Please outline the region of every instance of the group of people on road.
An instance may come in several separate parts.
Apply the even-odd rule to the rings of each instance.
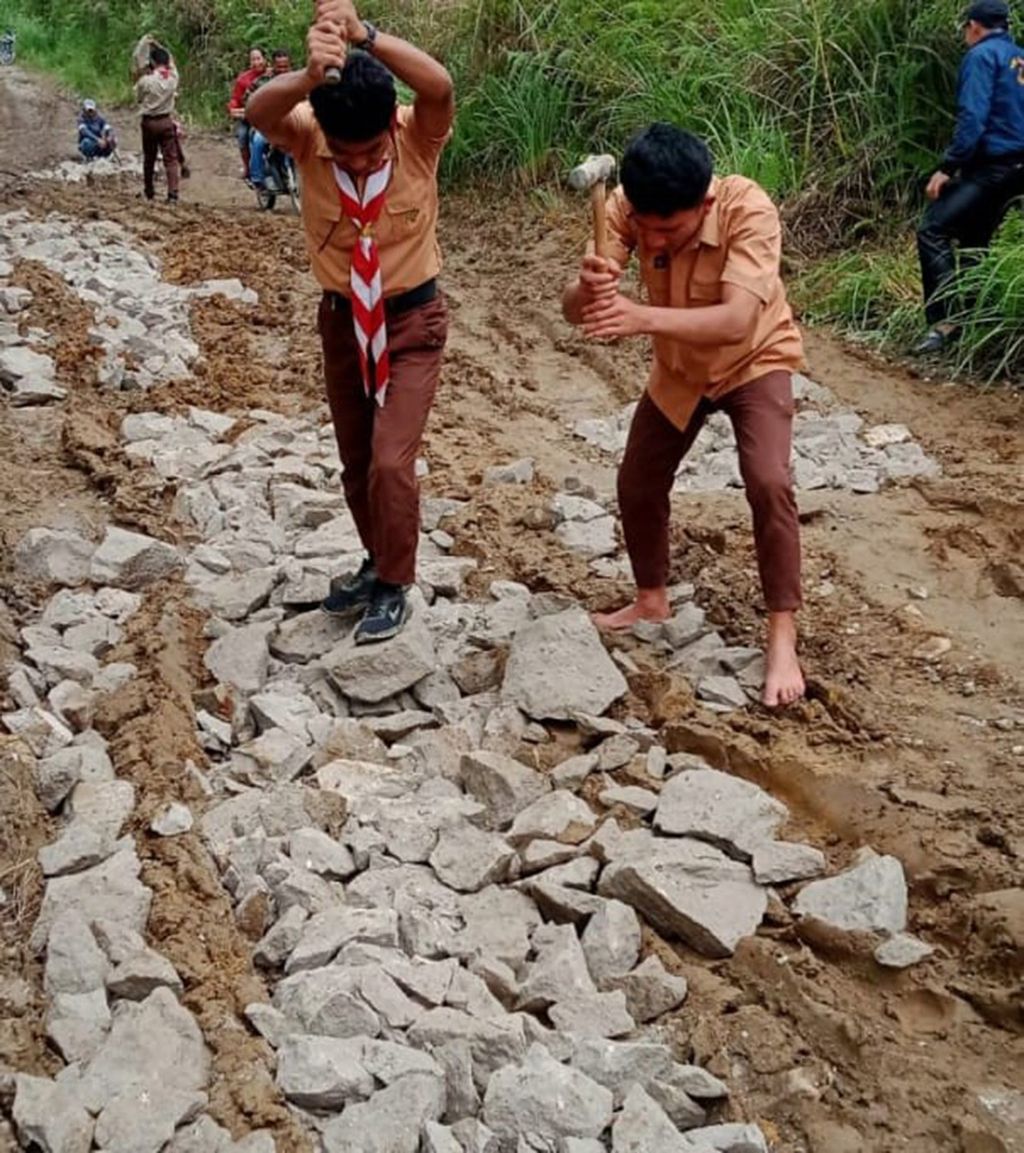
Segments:
[[[437,234],[439,160],[451,133],[455,107],[452,80],[444,67],[414,44],[359,17],[352,0],[318,0],[305,69],[291,70],[287,53],[274,53],[272,68],[255,48],[228,101],[246,174],[255,181],[266,142],[292,155],[303,183],[302,215],[313,272],[322,290],[318,313],[326,389],[343,470],[343,489],[367,555],[357,572],[337,576],[322,608],[336,617],[358,616],[355,642],[370,645],[396,636],[410,613],[407,591],[415,580],[420,518],[415,464],[439,381],[448,323]],[[637,592],[628,605],[593,618],[602,629],[621,630],[670,617],[670,495],[678,468],[710,414],[724,411],[734,426],[767,619],[765,705],[788,706],[806,691],[797,651],[796,614],[801,604],[801,538],[790,463],[794,407],[791,376],[803,364],[802,342],[780,276],[782,230],[777,208],[757,183],[736,175],[716,175],[706,143],[676,125],[654,122],[631,138],[620,161],[620,183],[607,200],[608,252],[589,252],[562,297],[563,316],[591,339],[650,338],[653,353],[647,387],[635,411],[618,477],[618,503]],[[975,0],[962,19],[967,52],[961,68],[956,135],[926,192],[931,202],[918,235],[930,329],[924,352],[954,339],[948,301],[956,266],[955,246],[987,244],[1024,172],[1024,52],[1011,40],[1005,0]],[[167,51],[152,42],[138,86],[149,197],[156,149],[163,153],[171,199],[178,190],[172,114],[178,75]],[[643,300],[624,291],[623,270],[636,257]],[[398,103],[396,79],[413,92],[411,105]]]

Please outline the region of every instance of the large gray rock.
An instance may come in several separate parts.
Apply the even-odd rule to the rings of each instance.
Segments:
[[[249,625],[228,631],[211,645],[204,656],[204,664],[218,682],[235,688],[244,693],[256,693],[266,684],[269,662],[268,637],[275,628],[275,624],[263,622]]]
[[[141,534],[110,526],[103,540],[92,556],[90,576],[94,584],[111,585],[132,590],[141,588],[153,582],[170,576],[183,566],[183,559],[175,547],[164,542]]]
[[[438,1007],[427,1012],[412,1026],[407,1035],[409,1043],[419,1049],[434,1052],[453,1042],[464,1042],[468,1045],[473,1061],[475,1082],[479,1086],[487,1084],[488,1077],[496,1070],[520,1060],[526,1052],[527,1044],[522,1017],[511,1015],[505,1018],[482,1019],[452,1008]]]
[[[16,1075],[16,1090],[12,1116],[19,1135],[26,1148],[36,1147],[44,1153],[90,1153],[95,1124],[94,1119],[79,1100],[74,1083],[53,1082],[42,1078],[20,1074]]]
[[[860,864],[837,876],[810,883],[801,890],[793,906],[794,911],[802,916],[813,917],[842,930],[900,932],[906,927],[908,896],[902,864],[893,856],[872,856]]]
[[[37,761],[35,768],[35,779],[36,791],[40,801],[50,813],[56,812],[78,782],[87,781],[114,780],[114,772],[109,756],[103,749],[85,745],[75,745],[63,749],[44,759]]]
[[[548,1015],[553,1027],[561,1033],[578,1037],[590,1036],[607,1037],[623,1036],[635,1030],[636,1023],[628,1011],[624,994],[620,991],[574,995],[548,1008]]]
[[[618,901],[612,900],[604,903],[598,911],[590,920],[581,937],[582,948],[590,974],[598,985],[613,978],[623,977],[633,969],[639,958],[642,934],[639,920],[633,908]]]
[[[422,1143],[422,1153],[464,1153],[462,1145],[455,1136],[451,1129],[434,1121],[427,1121],[424,1128]]]
[[[502,689],[502,698],[516,705],[532,718],[570,720],[576,712],[600,714],[628,690],[626,680],[606,651],[590,618],[580,609],[574,608],[529,622],[520,628],[513,639]]]
[[[597,1138],[612,1120],[612,1093],[585,1075],[554,1060],[542,1045],[536,1044],[531,1047],[521,1064],[500,1069],[490,1077],[485,1094],[483,1116],[485,1122],[503,1141],[512,1141],[522,1132],[527,1131],[554,1140],[569,1137]]]
[[[547,1009],[553,1004],[596,992],[579,940],[572,926],[548,924],[536,930],[533,936],[533,945],[536,955],[521,986],[518,1008],[536,1011]]]
[[[767,907],[766,893],[753,881],[749,868],[733,860],[711,845],[689,839],[673,840],[655,838],[643,833],[627,841],[623,855],[615,857],[602,874],[598,888],[602,896],[614,897],[630,905],[665,934],[683,940],[698,951],[713,957],[728,957],[742,938],[755,933]]]
[[[684,1153],[695,1148],[679,1131],[664,1111],[643,1089],[639,1084],[634,1084],[628,1092],[622,1111],[616,1118],[612,1128],[612,1153]]]
[[[31,935],[31,946],[40,953],[47,943],[51,928],[59,915],[70,909],[77,910],[85,920],[108,918],[141,932],[145,926],[153,893],[139,881],[140,863],[133,846],[123,849],[101,864],[80,873],[52,879],[47,885],[41,909]]]
[[[57,584],[67,586],[78,586],[88,579],[95,545],[72,531],[35,528],[29,530],[18,543],[14,555],[15,569],[22,579],[44,585]]]
[[[427,624],[425,611],[416,605],[407,624],[394,639],[378,644],[356,645],[354,634],[343,639],[322,659],[331,679],[343,693],[356,700],[371,703],[380,702],[411,687],[435,670],[436,660],[433,639]]]
[[[318,968],[328,964],[345,945],[355,940],[394,948],[398,943],[399,920],[395,910],[379,908],[357,908],[342,906],[315,914],[303,925],[298,942],[287,962],[286,970],[289,974]]]
[[[47,1013],[46,1024],[46,1035],[69,1064],[90,1059],[99,1048],[106,1036],[110,1026],[111,1018],[106,996],[101,988],[87,993],[71,994],[58,994],[53,1000]]]
[[[98,1115],[96,1137],[103,1149],[159,1153],[181,1121],[191,1119],[206,1100],[202,1092],[209,1080],[210,1057],[197,1023],[168,990],[161,987],[140,1004],[123,1002],[115,1016],[109,1035],[82,1073],[78,1095],[87,1108]]]
[[[788,816],[786,807],[757,786],[713,769],[700,769],[679,773],[663,786],[654,824],[661,831],[670,835],[693,837],[708,841],[741,860],[749,861],[757,845],[774,839],[775,832]]]
[[[325,1153],[419,1153],[421,1133],[427,1121],[438,1121],[443,1113],[445,1087],[443,1077],[425,1073],[411,1073],[394,1084],[374,1094],[369,1101],[349,1106],[339,1118],[331,1121],[324,1127],[322,1136]]]
[[[516,856],[515,850],[499,835],[481,830],[467,822],[441,831],[437,844],[429,859],[439,879],[448,886],[462,892],[475,892],[490,884],[503,881],[507,876],[510,865]]]
[[[376,1086],[373,1077],[361,1062],[363,1049],[361,1039],[350,1040],[313,1036],[286,1037],[277,1054],[276,1083],[287,1100],[299,1107],[318,1110],[337,1110],[353,1101],[365,1100],[372,1095]]]
[[[621,989],[625,995],[628,1010],[637,1022],[644,1023],[654,1020],[682,1004],[686,997],[688,988],[685,978],[666,971],[660,959],[653,953],[635,969],[623,976],[606,981],[607,987]]]
[[[345,622],[327,615],[318,608],[285,620],[277,627],[270,640],[270,651],[280,660],[292,663],[306,663],[328,653],[346,634],[351,627],[351,622]]]
[[[585,801],[567,790],[557,790],[540,796],[517,814],[508,835],[509,841],[520,848],[534,840],[544,840],[570,844],[579,844],[591,834],[596,824],[596,817]]]
[[[338,967],[327,967],[293,974],[278,984],[274,994],[274,1006],[305,1031],[322,1036],[343,1038],[379,1036],[381,1029],[380,1017],[359,995],[359,975]]]
[[[504,829],[526,807],[550,790],[550,782],[546,777],[518,761],[499,753],[480,750],[463,755],[460,766],[462,783],[467,792],[487,808],[490,828]]]
[[[47,944],[44,986],[48,995],[67,994],[76,995],[88,993],[104,987],[111,965],[96,940],[88,923],[77,908],[70,907],[55,918]]]
[[[321,830],[313,828],[303,828],[292,833],[289,842],[289,852],[292,860],[311,872],[333,880],[346,880],[358,871],[351,853],[347,847]]]

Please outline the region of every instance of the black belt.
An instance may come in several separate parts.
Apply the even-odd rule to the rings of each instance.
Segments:
[[[164,119],[169,118],[172,114],[169,112],[166,113],[154,114],[142,114],[141,119],[146,120]]]
[[[400,314],[433,301],[437,297],[438,287],[436,278],[432,278],[420,285],[403,293],[384,298],[385,313],[393,315]],[[349,298],[338,292],[326,291],[323,296],[333,311],[346,311],[351,309],[351,303]]]

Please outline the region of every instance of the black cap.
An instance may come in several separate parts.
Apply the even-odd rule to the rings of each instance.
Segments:
[[[1008,4],[1003,0],[977,0],[965,11],[963,19],[964,23],[974,21],[987,28],[1003,27],[1008,26],[1010,15]]]

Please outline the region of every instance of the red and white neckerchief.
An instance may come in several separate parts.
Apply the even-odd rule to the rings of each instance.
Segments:
[[[389,382],[389,363],[383,292],[379,253],[374,230],[383,208],[394,162],[390,158],[367,176],[361,197],[351,176],[335,163],[333,168],[343,211],[356,227],[358,235],[351,262],[352,311],[356,338],[359,346],[364,388],[367,397],[374,396],[378,405],[383,407]]]

